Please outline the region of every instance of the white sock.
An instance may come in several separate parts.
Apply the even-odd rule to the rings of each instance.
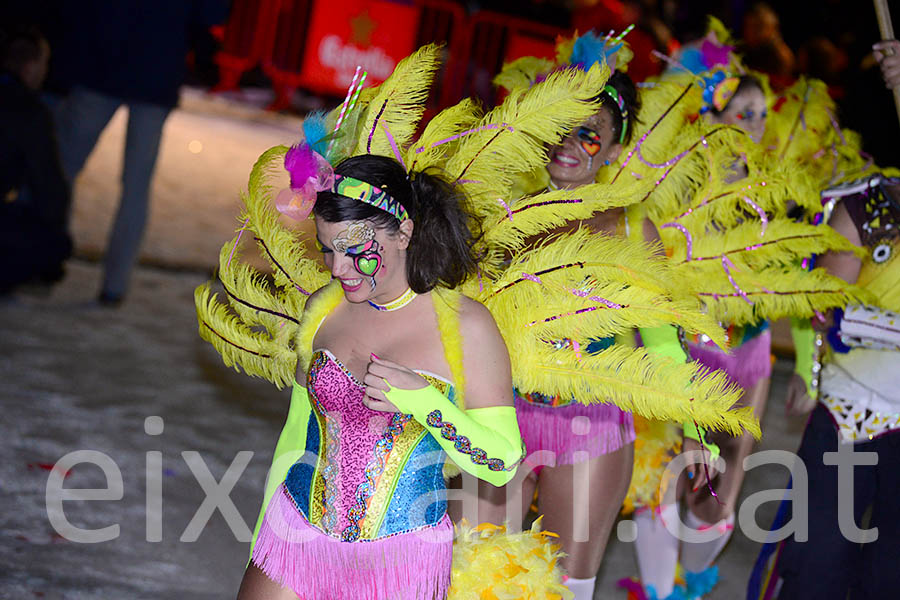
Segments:
[[[715,524],[707,523],[688,510],[683,521],[687,526],[693,529],[712,528],[724,530],[720,536],[708,542],[700,543],[683,543],[681,553],[681,563],[685,570],[692,572],[700,572],[711,566],[731,537],[733,532],[734,514]]]
[[[637,512],[632,518],[637,527],[637,537],[635,541],[635,550],[642,584],[646,587],[653,586],[658,598],[665,598],[671,594],[674,588],[674,582],[679,550],[679,539],[665,528],[665,523],[677,523],[678,504],[661,505],[659,512],[648,509]]]
[[[569,577],[564,583],[567,588],[574,594],[574,600],[593,600],[595,587],[596,577],[580,579]]]

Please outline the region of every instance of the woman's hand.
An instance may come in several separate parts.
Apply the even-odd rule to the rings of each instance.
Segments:
[[[880,66],[884,79],[887,88],[892,89],[900,86],[900,43],[896,40],[884,40],[873,45],[874,55]]]
[[[385,397],[385,392],[395,387],[407,390],[421,389],[427,386],[428,382],[422,377],[410,369],[406,367],[393,362],[381,359],[372,354],[363,382],[366,387],[363,403],[371,410],[383,412],[401,412]]]
[[[816,405],[817,401],[808,394],[806,384],[800,375],[794,373],[789,381],[786,392],[786,399],[785,401],[787,414],[793,416],[800,416],[809,413]]]
[[[717,473],[714,461],[710,460],[710,452],[702,446],[700,442],[688,437],[684,437],[682,447],[682,452],[685,453],[693,451],[697,452],[696,456],[701,456],[705,457],[705,462],[702,458],[696,462],[688,464],[685,469],[692,491],[695,491],[707,483],[706,475],[707,469],[702,465],[707,464],[710,479],[714,479]]]

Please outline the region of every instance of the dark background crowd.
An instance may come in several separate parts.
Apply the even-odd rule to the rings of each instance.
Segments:
[[[213,91],[223,89],[222,48],[241,26],[272,7],[282,12],[282,22],[313,4],[291,0],[252,2],[239,0],[157,0],[144,6],[143,2],[40,0],[4,3],[0,16],[3,57],[0,169],[0,193],[4,199],[2,249],[4,265],[0,294],[22,284],[48,284],[62,277],[61,263],[72,251],[66,227],[73,183],[117,107],[128,105],[129,116],[119,209],[107,244],[104,279],[97,298],[102,305],[117,306],[127,294],[130,271],[137,257],[148,213],[148,194],[164,122],[178,103],[180,86],[186,83]],[[716,16],[733,31],[748,67],[767,73],[776,92],[804,74],[824,81],[838,105],[841,125],[862,133],[864,148],[881,165],[900,165],[896,148],[897,118],[891,94],[886,91],[871,45],[880,39],[873,3],[848,0],[796,0],[766,3],[749,0],[449,0],[467,16],[488,12],[562,32],[622,30],[630,24],[636,25],[627,38],[636,54],[629,71],[636,81],[660,72],[665,64],[652,51],[668,55],[704,34],[708,15]],[[495,97],[489,82],[502,56],[476,64],[481,58],[474,52],[465,59],[467,77],[443,85],[443,105],[473,93],[489,103]],[[263,61],[239,70],[235,85],[284,89],[283,81],[273,80]],[[305,30],[299,27],[274,32],[299,46]],[[274,103],[273,108],[297,110],[288,103]],[[332,105],[337,99],[324,97],[320,104]],[[412,5],[414,0],[401,0],[394,4]]]

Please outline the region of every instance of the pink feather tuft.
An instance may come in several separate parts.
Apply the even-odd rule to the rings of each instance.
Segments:
[[[284,163],[285,169],[290,173],[290,185],[292,189],[300,189],[309,179],[317,176],[319,165],[315,154],[310,145],[304,143],[298,145],[292,146],[285,155]]]

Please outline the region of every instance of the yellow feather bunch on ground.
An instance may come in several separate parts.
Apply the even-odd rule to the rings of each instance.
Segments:
[[[562,583],[563,574],[557,562],[561,556],[558,546],[550,541],[556,534],[540,531],[540,518],[530,530],[518,533],[507,533],[505,528],[485,523],[475,528],[470,528],[465,522],[457,526],[457,537],[454,542],[452,574],[448,600],[570,600],[574,596]]]
[[[654,510],[659,505],[668,486],[674,483],[666,477],[665,469],[672,458],[681,452],[682,442],[682,427],[673,423],[646,419],[638,415],[633,418],[636,437],[634,444],[634,463],[631,483],[623,505],[622,514],[632,513],[636,507],[646,507]]]

